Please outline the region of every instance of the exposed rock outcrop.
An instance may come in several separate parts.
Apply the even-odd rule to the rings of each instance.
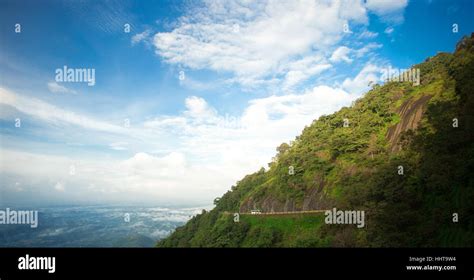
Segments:
[[[425,95],[417,99],[412,98],[404,102],[397,111],[400,116],[400,122],[393,126],[388,129],[387,134],[387,139],[390,145],[391,152],[395,152],[399,151],[403,148],[400,144],[400,137],[403,132],[410,130],[415,130],[418,126],[422,118],[426,105],[430,99],[432,95]]]
[[[316,210],[325,209],[331,204],[323,191],[324,187],[324,182],[321,178],[317,183],[315,187],[309,189],[305,194],[302,201],[297,201],[292,198],[286,198],[285,200],[281,200],[276,198],[271,195],[265,196],[263,199],[255,200],[251,197],[244,201],[241,206],[239,211],[244,213],[249,212],[252,210],[257,209],[263,212],[286,212],[299,211]]]

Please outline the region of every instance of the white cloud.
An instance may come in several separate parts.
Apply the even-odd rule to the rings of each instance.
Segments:
[[[376,43],[375,43],[371,43],[367,44],[363,47],[354,51],[355,55],[355,57],[359,58],[367,55],[372,52],[372,51],[380,48],[384,45]]]
[[[351,63],[353,60],[348,56],[351,51],[351,49],[347,47],[343,46],[341,46],[334,51],[330,59],[330,61],[335,62],[339,62],[343,61],[347,63]]]
[[[390,26],[388,27],[384,30],[384,34],[385,33],[389,35],[394,31],[394,28]]]
[[[400,11],[404,9],[408,4],[408,0],[366,0],[366,6],[367,8],[375,13],[382,15]]]
[[[172,116],[161,116],[151,120],[145,121],[144,123],[144,127],[147,128],[153,128],[168,129],[168,130],[185,125],[187,123],[187,119],[183,117],[179,116],[178,117]]]
[[[192,96],[185,99],[185,105],[187,110],[185,111],[185,115],[197,120],[204,120],[211,121],[215,119],[217,114],[216,110],[208,105],[206,101],[202,98],[194,96]]]
[[[374,2],[364,5],[358,0],[332,1],[220,1],[208,0],[203,7],[195,7],[179,20],[169,32],[161,32],[153,35],[147,30],[132,37],[132,45],[152,39],[156,53],[164,60],[181,68],[204,69],[225,73],[226,82],[250,86],[273,86],[285,92],[276,91],[270,96],[250,100],[239,115],[231,116],[222,114],[202,97],[190,96],[184,100],[182,111],[173,115],[162,115],[134,121],[132,127],[126,128],[59,107],[38,99],[14,93],[0,87],[0,102],[45,123],[58,136],[50,143],[41,143],[41,147],[57,155],[30,152],[1,149],[0,171],[6,180],[15,180],[9,183],[24,191],[55,187],[54,195],[127,201],[134,200],[166,201],[172,203],[187,201],[207,202],[215,196],[219,196],[244,175],[257,170],[269,162],[279,144],[294,139],[304,127],[323,114],[329,114],[359,97],[369,82],[377,78],[378,66],[368,63],[355,78],[346,78],[339,87],[320,86],[310,87],[297,91],[299,85],[333,67],[332,63],[343,62],[350,63],[382,46],[372,42],[357,50],[360,45],[340,46],[343,36],[343,25],[348,22],[365,26],[368,22],[367,9],[381,15],[390,17],[403,11],[403,7]],[[76,133],[88,136],[76,141],[90,141],[94,148],[103,147],[106,155],[89,149],[87,154],[76,153],[69,156],[57,156],[71,153],[56,149],[68,132],[62,129],[70,124]],[[68,92],[68,89],[56,83],[47,86],[53,92]],[[358,39],[374,38],[377,34],[364,29]],[[72,163],[76,168],[76,175],[71,176],[68,169]],[[74,151],[83,151],[91,147],[75,145]],[[206,88],[186,78],[190,86]],[[93,133],[89,130],[95,130],[106,134]]]
[[[300,77],[309,75],[303,71],[288,73],[293,70],[281,67],[288,64],[319,53],[326,48],[337,44],[343,36],[343,25],[348,21],[363,24],[367,22],[367,18],[365,9],[361,1],[266,1],[257,3],[250,1],[206,1],[206,7],[193,9],[177,23],[177,27],[170,32],[162,32],[155,34],[154,39],[157,54],[169,63],[183,65],[195,69],[208,69],[230,73],[235,76],[235,80],[244,85],[253,85],[277,76],[285,77],[291,81],[304,80]],[[239,26],[236,33],[235,25]]]
[[[165,156],[160,158],[143,152],[139,152],[133,156],[133,157],[122,162],[121,165],[127,171],[129,175],[131,174],[135,176],[138,175],[146,176],[177,177],[182,175],[186,167],[186,161],[185,156],[181,153],[177,152],[173,152]]]
[[[77,93],[75,90],[69,89],[67,87],[60,85],[56,82],[49,82],[47,85],[50,92],[55,93],[64,93],[68,94],[68,93],[72,94],[76,94]]]
[[[196,122],[194,118],[184,112],[182,116],[159,117],[161,118],[147,122],[149,128],[161,129],[172,124],[175,139],[179,139],[182,152],[189,154],[190,158],[197,158],[201,161],[215,163],[223,169],[233,170],[232,174],[244,175],[266,165],[274,154],[275,148],[282,142],[292,140],[296,135],[300,134],[302,129],[322,114],[330,114],[342,106],[346,105],[359,96],[349,94],[343,90],[324,86],[319,86],[299,94],[288,94],[281,96],[273,95],[268,97],[251,100],[241,116],[235,117],[224,116],[212,113],[208,121]],[[205,100],[200,99],[198,108],[207,108],[199,111],[208,111],[215,112]],[[223,167],[232,162],[231,166]]]
[[[375,38],[378,34],[367,30],[368,18],[367,13],[373,12],[388,22],[399,23],[403,20],[403,12],[408,3],[408,0],[394,1],[368,0],[366,4],[359,0],[323,1],[325,0],[273,1],[250,1],[230,0],[228,1],[204,1],[203,5],[191,6],[189,12],[175,22],[172,31],[155,33],[153,43],[156,53],[167,63],[195,69],[208,69],[225,75],[228,81],[252,89],[269,87],[273,89],[290,90],[301,83],[331,67],[328,61],[349,63],[353,60],[348,55],[348,49],[339,45],[344,35],[343,26],[348,23],[352,26],[363,25],[362,32],[357,38],[362,40]],[[305,68],[293,69],[287,66],[304,61],[309,61],[316,57],[319,61],[305,64]],[[336,49],[336,53],[328,54],[326,49]]]
[[[3,88],[0,88],[0,104],[11,106],[23,113],[52,124],[70,124],[82,127],[88,129],[104,131],[116,133],[122,133],[125,131],[121,127],[81,115],[55,106],[35,98],[20,95]]]
[[[356,77],[352,78],[348,78],[343,81],[342,86],[345,90],[353,94],[359,94],[369,89],[369,82],[379,82],[381,78],[382,69],[374,64],[368,63],[364,67],[357,75]]]
[[[134,45],[135,45],[150,38],[151,32],[151,30],[148,30],[148,29],[140,33],[138,33],[133,36],[132,37],[131,41],[133,46]]]
[[[261,138],[265,132],[272,137],[271,135],[279,134],[289,140],[296,135],[303,129],[305,125],[309,125],[312,121],[321,115],[331,113],[342,106],[350,103],[355,96],[349,94],[341,89],[332,88],[327,86],[318,86],[301,94],[291,94],[283,96],[272,96],[264,98],[252,100],[242,116],[242,124],[249,130],[253,132],[262,128],[262,132]]]
[[[359,34],[358,38],[361,39],[372,39],[378,36],[378,33],[376,32],[372,32],[368,30],[365,30]]]
[[[124,159],[114,159],[106,156],[94,155],[93,159],[82,155],[62,156],[3,149],[0,170],[2,174],[7,174],[5,181],[21,182],[26,192],[36,190],[39,194],[48,192],[45,186],[54,186],[56,196],[65,201],[69,198],[88,200],[99,199],[114,201],[128,201],[132,200],[177,203],[189,202],[198,203],[205,203],[220,195],[243,176],[265,166],[275,154],[275,148],[282,142],[286,142],[299,135],[304,127],[323,114],[329,114],[358,97],[340,89],[323,86],[318,86],[299,94],[275,95],[251,100],[240,116],[232,117],[220,114],[202,97],[189,96],[185,101],[182,113],[174,116],[161,116],[137,126],[137,130],[145,139],[147,146],[142,145],[133,138],[123,136],[125,141],[110,142],[110,148],[121,149],[127,147],[127,151],[140,149]],[[158,148],[163,145],[171,152],[161,153],[153,153],[153,147]],[[72,164],[75,168],[75,175],[71,176],[69,172]],[[172,142],[164,142],[167,137]],[[68,185],[67,191],[61,191]]]
[[[399,23],[403,21],[403,14],[404,10],[408,4],[408,0],[367,0],[365,6],[372,12],[376,14],[386,21]]]
[[[314,55],[312,56],[308,55],[301,59],[290,62],[288,64],[282,65],[279,71],[286,73],[283,84],[283,89],[286,90],[290,89],[294,86],[304,81],[313,76],[317,75],[322,72],[332,67],[322,56],[318,55]]]
[[[194,165],[188,164],[184,155],[178,152],[170,153],[161,157],[142,152],[136,154],[130,158],[125,160],[97,159],[91,160],[62,156],[57,156],[2,149],[2,159],[1,174],[8,174],[2,185],[4,192],[10,191],[5,186],[10,178],[20,179],[26,187],[25,192],[37,195],[29,195],[30,199],[38,200],[56,198],[62,201],[110,201],[135,201],[176,204],[189,202],[196,203],[209,203],[213,197],[219,195],[235,181],[228,178],[231,171],[222,170],[210,164]],[[73,162],[76,170],[74,175],[69,174],[69,167]],[[55,194],[51,193],[49,188],[52,184]],[[65,192],[65,185],[69,187]]]

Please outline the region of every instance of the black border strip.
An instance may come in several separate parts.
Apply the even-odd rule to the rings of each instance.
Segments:
[[[380,279],[384,276],[393,276],[402,279],[431,279],[435,278],[448,279],[474,279],[474,250],[470,248],[426,248],[385,248],[371,249],[355,248],[287,249],[169,249],[147,248],[0,248],[0,280],[19,279],[68,279],[74,276],[89,279],[101,276],[107,277],[114,276],[127,277],[135,280],[139,274],[141,278],[165,278],[170,273],[180,278],[188,272],[192,278],[218,276],[221,280],[240,276],[253,279],[257,275],[267,279],[273,275],[280,276],[286,272],[292,279],[305,278],[315,279],[332,276],[358,277],[372,277]],[[55,257],[56,271],[51,274],[44,270],[18,270],[18,259],[26,256]],[[422,265],[456,265],[456,271],[407,271],[406,265],[420,265],[416,262],[410,261],[409,257],[455,257],[456,261],[425,261]]]

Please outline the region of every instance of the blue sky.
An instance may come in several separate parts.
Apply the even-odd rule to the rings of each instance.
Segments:
[[[457,41],[474,30],[472,1],[420,0],[404,1],[358,0],[332,1],[21,1],[2,0],[0,4],[0,102],[1,162],[0,203],[6,204],[39,202],[46,203],[144,202],[167,204],[205,204],[223,193],[245,174],[255,171],[270,162],[277,145],[291,140],[320,115],[331,113],[359,98],[367,90],[369,81],[380,82],[381,71],[387,67],[407,68],[440,51],[452,52]],[[92,87],[81,81],[61,82],[56,80],[56,70],[64,68],[95,70],[95,83]],[[21,32],[15,32],[16,23],[21,25]],[[453,32],[453,24],[457,24],[459,32]],[[14,126],[17,119],[22,123],[19,127]]]

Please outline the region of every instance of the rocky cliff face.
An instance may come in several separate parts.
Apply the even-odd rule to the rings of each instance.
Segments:
[[[418,98],[413,98],[409,100],[404,102],[397,112],[400,116],[400,122],[393,126],[388,129],[387,135],[387,139],[390,144],[390,151],[395,152],[400,151],[402,147],[400,143],[400,137],[402,133],[411,130],[415,130],[418,126],[421,120],[426,107],[427,103],[432,96],[430,95],[425,95]]]
[[[239,211],[242,213],[247,213],[252,210],[257,209],[263,212],[288,212],[299,211],[314,210],[327,209],[331,204],[331,200],[325,195],[323,191],[324,185],[324,181],[321,180],[318,185],[318,187],[309,189],[305,194],[302,203],[298,203],[295,199],[291,197],[287,197],[286,200],[280,200],[271,195],[266,196],[262,199],[258,200],[255,200],[251,197],[244,201],[240,207]]]

